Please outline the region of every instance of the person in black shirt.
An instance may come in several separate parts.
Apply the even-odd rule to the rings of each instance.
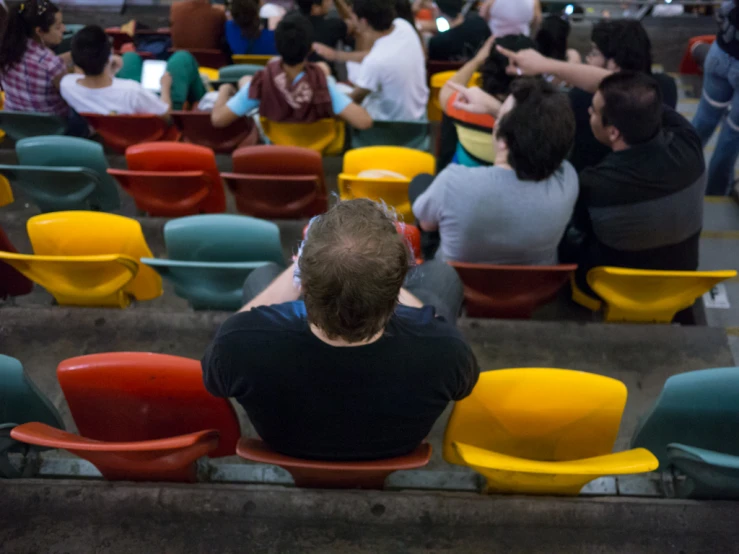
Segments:
[[[463,2],[454,0],[440,0],[436,2],[443,15],[452,25],[449,30],[437,34],[430,39],[428,45],[428,60],[443,61],[465,61],[473,57],[491,35],[490,29],[486,21],[476,11],[471,11],[463,18],[459,18]]]
[[[347,23],[351,17],[351,12],[342,0],[336,0],[336,7],[340,17],[327,17],[331,8],[332,0],[296,0],[300,12],[308,18],[313,28],[314,34],[314,41],[335,49],[340,41],[347,42],[350,38],[350,29]],[[313,62],[327,61],[314,52],[308,59]]]
[[[636,71],[652,75],[658,83],[661,91],[663,103],[674,109],[677,103],[677,88],[674,79],[668,75],[660,73],[652,74],[651,42],[645,30],[638,20],[604,20],[594,25],[591,35],[592,47],[585,60],[589,65],[615,71]],[[575,146],[570,161],[578,172],[586,168],[596,165],[611,151],[595,138],[590,127],[589,109],[593,100],[592,94],[579,88],[574,88],[569,91],[570,100],[576,120],[576,133]]]
[[[420,445],[449,402],[468,396],[480,375],[476,359],[458,331],[438,311],[453,319],[461,306],[462,287],[454,269],[442,262],[429,262],[415,268],[407,278],[411,257],[403,236],[396,232],[395,222],[380,205],[367,199],[357,199],[340,203],[311,222],[296,264],[276,278],[267,288],[259,292],[266,273],[275,271],[270,265],[252,272],[245,285],[245,297],[254,296],[242,309],[223,324],[202,359],[204,385],[214,396],[233,397],[244,407],[259,436],[274,450],[289,456],[325,460],[373,460],[408,454]]]

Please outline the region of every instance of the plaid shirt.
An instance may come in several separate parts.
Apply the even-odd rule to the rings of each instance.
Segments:
[[[69,108],[52,82],[54,78],[66,71],[65,63],[49,49],[35,41],[29,39],[27,49],[21,61],[0,77],[0,82],[5,93],[5,109],[11,111],[18,111],[56,114],[66,117],[69,112]]]

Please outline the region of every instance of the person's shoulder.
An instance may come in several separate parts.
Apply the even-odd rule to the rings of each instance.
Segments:
[[[577,172],[572,164],[568,160],[564,160],[558,171],[560,173],[562,180],[566,182],[570,182],[574,181],[576,183],[578,180],[578,176]]]
[[[306,315],[304,302],[298,301],[266,306],[260,306],[245,312],[240,312],[233,315],[226,320],[221,327],[219,334],[223,337],[230,335],[254,332],[267,333],[282,333],[286,331],[305,328]]]
[[[66,88],[72,85],[76,85],[77,81],[84,77],[82,75],[74,73],[63,76],[60,82],[60,88]]]
[[[400,305],[396,308],[393,318],[391,319],[392,325],[391,333],[400,338],[415,337],[424,339],[431,338],[435,340],[444,341],[448,339],[450,344],[458,345],[458,343],[466,344],[459,330],[452,324],[437,316],[433,307],[428,305],[418,308]]]

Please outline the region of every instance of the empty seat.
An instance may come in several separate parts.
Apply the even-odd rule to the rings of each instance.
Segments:
[[[142,262],[154,268],[164,277],[172,281],[177,295],[187,299],[194,309],[211,309],[236,310],[240,308],[244,281],[252,270],[270,261],[284,266],[279,229],[274,223],[249,217],[223,214],[191,216],[170,221],[165,224],[164,233],[168,259],[143,258]]]
[[[421,173],[435,174],[435,159],[431,154],[408,148],[375,146],[350,150],[344,156],[342,173],[338,176],[338,187],[342,200],[357,198],[369,198],[376,201],[383,201],[394,209],[401,218],[410,223],[414,221],[408,196],[408,189],[411,179]],[[404,177],[359,177],[361,173],[374,170],[387,171]]]
[[[101,184],[100,176],[92,170],[82,167],[51,167],[20,165],[0,165],[0,174],[11,182],[13,187],[20,190],[34,202],[41,212],[48,212],[77,209],[82,210],[92,208],[90,199]]]
[[[659,466],[657,460],[647,449],[639,448],[625,452],[612,453],[627,396],[626,388],[622,382],[598,375],[570,370],[541,368],[524,368],[483,372],[470,397],[456,403],[445,432],[443,457],[447,462],[472,467],[487,478],[487,492],[576,495],[586,483],[604,475],[639,473],[654,470]]]
[[[237,150],[233,155],[233,173],[224,173],[222,176],[235,198],[239,212],[257,217],[270,219],[311,217],[327,211],[327,197],[324,180],[324,172],[321,156],[316,152],[305,148],[281,146],[256,146]]]
[[[677,480],[677,493],[684,497],[721,498],[739,498],[739,443],[736,439],[736,433],[739,428],[739,367],[728,367],[687,372],[669,377],[654,405],[641,421],[632,438],[631,446],[650,449],[659,460],[662,472],[674,468],[688,478]]]
[[[297,487],[332,489],[358,488],[363,489],[383,489],[386,477],[394,471],[416,469],[428,464],[432,450],[430,444],[424,443],[413,452],[405,456],[374,461],[334,462],[301,459],[283,455],[273,451],[262,440],[242,438],[238,444],[237,451],[238,455],[251,461],[276,465],[291,473]]]
[[[514,266],[449,262],[457,271],[463,283],[467,315],[471,317],[530,318],[536,308],[555,299],[559,290],[566,284],[577,266],[573,265],[543,266]]]
[[[325,155],[334,155],[339,154],[343,151],[345,139],[345,125],[342,120],[331,118],[324,119],[311,123],[290,123],[274,122],[262,117],[260,121],[264,133],[272,144],[286,146],[295,146],[310,149]]]
[[[170,142],[158,142],[141,144],[128,148],[126,152],[127,170],[108,170],[134,199],[139,210],[146,212],[153,216],[175,217],[200,213],[216,213],[225,211],[226,207],[225,196],[214,153],[211,149],[196,145]]]
[[[28,294],[33,290],[33,282],[11,265],[0,260],[0,301],[10,297],[20,296]],[[0,227],[0,252],[18,253],[17,251],[5,233],[2,227]]]
[[[243,54],[236,54],[232,56],[232,60],[234,64],[249,64],[254,65],[265,66],[269,61],[275,57],[274,55],[265,55]]]
[[[216,128],[212,125],[210,113],[205,112],[177,111],[171,113],[172,120],[181,132],[183,141],[195,144],[209,148],[218,153],[231,153],[237,148],[244,146],[249,146],[257,144],[259,137],[258,131],[252,118],[239,118],[226,128]]]
[[[62,135],[66,130],[66,123],[61,117],[49,114],[23,112],[5,111],[0,111],[0,128],[11,138],[16,141],[29,137],[45,135]]]
[[[124,153],[128,147],[144,143],[158,141],[177,141],[180,137],[180,131],[175,127],[171,126],[161,117],[154,115],[103,115],[88,113],[81,114],[102,138],[106,146],[115,152]]]
[[[429,147],[429,122],[421,121],[374,121],[373,126],[365,130],[352,129],[352,148],[358,148],[372,146],[402,146],[427,151]]]

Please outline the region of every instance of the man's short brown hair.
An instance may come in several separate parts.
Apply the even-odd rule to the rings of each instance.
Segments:
[[[395,309],[397,298],[410,264],[410,254],[404,239],[396,230],[394,220],[382,206],[368,199],[356,199],[339,203],[326,213],[313,219],[302,247],[298,267],[307,314],[309,322],[321,329],[331,339],[343,339],[351,344],[371,338],[384,328]]]

